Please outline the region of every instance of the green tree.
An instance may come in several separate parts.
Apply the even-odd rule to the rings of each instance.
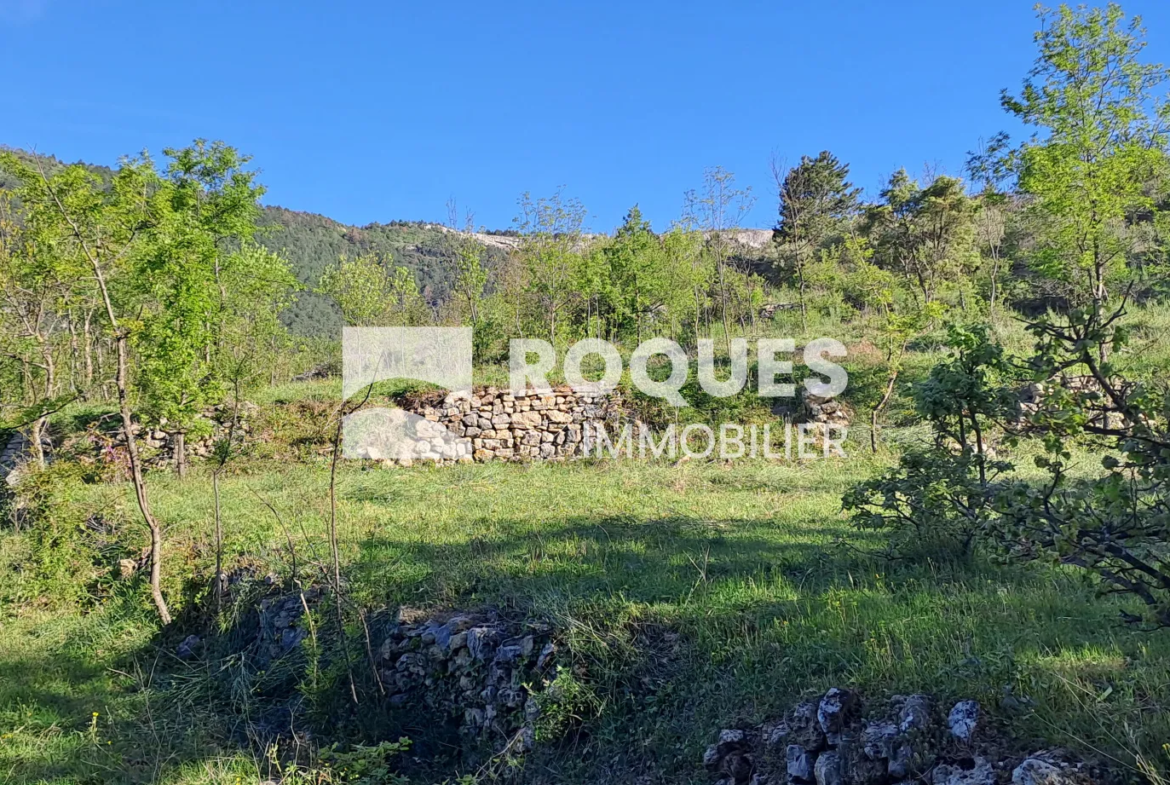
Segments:
[[[43,437],[50,413],[75,396],[60,394],[60,376],[70,347],[62,342],[63,323],[69,317],[62,307],[69,293],[68,286],[57,277],[52,266],[44,264],[42,256],[22,226],[10,193],[0,191],[0,361],[5,367],[11,389],[21,391],[7,402],[15,408],[10,421],[27,430],[28,445],[34,462],[42,468],[45,464]]]
[[[145,297],[133,344],[138,357],[138,374],[148,413],[168,426],[173,435],[176,468],[180,476],[186,476],[186,438],[193,428],[207,425],[201,414],[208,404],[220,400],[224,393],[221,357],[229,312],[225,266],[242,267],[253,261],[267,261],[254,253],[238,253],[242,245],[250,243],[256,232],[263,188],[255,183],[255,174],[245,169],[248,159],[226,144],[199,140],[189,148],[165,150],[169,163],[153,197],[155,212],[151,230],[142,234],[144,250],[134,256],[135,269],[130,273]],[[236,272],[237,283],[251,274],[246,270]]]
[[[131,346],[142,304],[142,289],[130,274],[142,252],[143,236],[155,228],[160,218],[159,194],[166,188],[148,160],[126,160],[107,185],[79,164],[48,173],[39,157],[30,166],[8,153],[0,161],[17,178],[28,231],[42,253],[41,261],[57,280],[78,284],[89,283],[98,294],[104,327],[113,344],[115,355],[114,381],[137,505],[150,534],[150,590],[161,623],[169,624],[172,618],[160,586],[163,555],[163,530],[151,507],[136,435],[134,392],[130,364]]]
[[[959,179],[939,175],[924,189],[902,169],[895,173],[881,193],[881,202],[868,208],[865,213],[864,230],[871,238],[877,263],[900,274],[915,287],[924,304],[932,301],[944,284],[956,281],[970,260],[974,249],[973,206]]]
[[[755,202],[750,186],[742,189],[735,187],[735,175],[719,166],[704,170],[702,189],[686,191],[684,220],[704,233],[707,251],[712,259],[717,287],[727,353],[731,355],[731,339],[728,265],[732,254],[732,232],[739,227]]]
[[[779,194],[779,220],[773,234],[780,262],[785,270],[797,279],[803,331],[807,331],[806,268],[829,238],[840,231],[842,227],[857,211],[861,189],[853,187],[848,178],[849,168],[828,151],[823,151],[815,158],[802,156],[800,163],[785,173],[774,162],[773,171]]]
[[[1127,216],[1153,207],[1145,186],[1165,163],[1165,121],[1170,118],[1166,105],[1154,92],[1170,78],[1170,71],[1160,65],[1140,61],[1146,42],[1140,18],[1127,19],[1119,6],[1111,3],[1105,8],[1038,9],[1042,27],[1035,37],[1040,53],[1019,95],[1002,94],[1003,109],[1037,131],[1034,136],[1008,152],[1005,164],[1018,174],[1018,189],[1028,197],[1029,209],[1040,227],[1031,261],[1041,275],[1062,283],[1071,302],[1103,308],[1113,286],[1126,278],[1126,259],[1133,242],[1126,228]],[[1004,157],[1007,137],[999,136],[994,154]]]
[[[325,269],[319,280],[315,291],[332,298],[342,313],[346,326],[383,326],[420,323],[425,320],[425,307],[412,274],[407,268],[399,266],[391,268],[389,259],[378,254],[371,253],[353,257],[343,257]]]
[[[643,324],[646,318],[668,307],[670,270],[667,265],[667,257],[660,239],[652,232],[649,222],[645,221],[639,208],[636,204],[628,213],[611,242],[606,245],[602,253],[610,281],[609,293],[610,317],[615,329],[635,331],[638,342],[642,340]]]
[[[555,342],[562,319],[575,297],[571,284],[578,276],[578,269],[582,262],[583,228],[586,212],[579,200],[564,197],[560,190],[550,197],[534,199],[529,193],[523,194],[518,203],[522,213],[513,221],[522,238],[517,253],[523,265],[525,288],[536,309],[536,317],[543,325],[551,341]]]

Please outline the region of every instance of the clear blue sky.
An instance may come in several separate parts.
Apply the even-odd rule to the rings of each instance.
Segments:
[[[321,213],[354,224],[401,219],[445,220],[449,196],[475,211],[477,222],[497,229],[509,226],[519,193],[550,194],[559,184],[586,204],[593,230],[610,230],[635,201],[660,229],[679,214],[684,190],[698,185],[705,166],[723,165],[759,196],[748,225],[771,226],[776,209],[768,162],[773,154],[789,162],[828,148],[852,165],[855,182],[872,192],[896,167],[918,172],[928,163],[954,174],[980,138],[1012,126],[997,104],[1000,88],[1017,88],[1035,56],[1031,36],[1036,24],[1030,0],[773,0],[769,2],[612,1],[447,2],[181,2],[98,0],[0,0],[0,73],[4,73],[0,143],[109,165],[127,153],[185,144],[197,136],[224,140],[254,156],[271,203]],[[1160,0],[1124,2],[1127,11],[1143,15],[1151,33],[1150,58],[1170,62],[1170,3]]]

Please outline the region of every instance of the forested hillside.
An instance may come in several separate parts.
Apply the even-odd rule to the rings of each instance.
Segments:
[[[375,254],[411,271],[425,301],[432,307],[447,299],[451,291],[456,273],[453,233],[444,227],[419,221],[392,220],[388,223],[375,223],[360,227],[349,226],[319,214],[291,210],[278,206],[266,206],[260,215],[258,242],[288,259],[297,278],[305,287],[281,316],[293,333],[306,336],[337,336],[342,323],[341,314],[330,300],[312,290],[324,269],[342,256],[353,257],[365,254]],[[499,245],[486,245],[483,262],[489,271],[499,265],[506,252]],[[90,171],[108,183],[114,171],[105,166],[81,162]],[[41,155],[47,173],[58,171],[67,164],[51,155]],[[13,175],[0,170],[0,189],[11,190],[14,184]],[[30,152],[0,146],[0,150],[8,150],[29,163],[35,160]]]
[[[289,260],[298,279],[310,287],[319,279],[325,268],[343,256],[353,257],[371,253],[390,258],[395,266],[406,267],[411,271],[425,301],[433,307],[448,297],[454,283],[456,254],[451,231],[436,225],[410,221],[371,224],[361,227],[348,226],[318,214],[289,210],[275,205],[264,208],[260,222],[264,230],[258,238],[263,245],[282,254]],[[302,335],[337,335],[342,322],[340,313],[329,299],[309,289],[299,293],[297,300],[284,312],[283,319],[293,332]],[[484,257],[485,267],[493,270],[502,260],[505,252],[500,248],[487,246]]]

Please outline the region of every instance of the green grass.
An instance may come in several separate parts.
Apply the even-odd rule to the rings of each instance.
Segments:
[[[859,554],[881,540],[852,530],[838,509],[841,492],[885,461],[858,455],[849,460],[805,465],[579,463],[563,465],[477,465],[445,469],[385,470],[346,465],[340,473],[341,550],[353,600],[369,609],[405,604],[423,608],[498,606],[549,616],[569,629],[588,685],[604,708],[584,718],[589,733],[539,753],[533,771],[553,770],[569,781],[602,777],[599,761],[621,757],[630,771],[653,772],[667,781],[703,781],[696,764],[711,733],[720,727],[764,720],[806,693],[848,684],[876,697],[920,689],[951,699],[977,697],[1022,738],[1100,751],[1130,765],[1136,750],[1154,758],[1170,732],[1170,719],[1162,711],[1170,678],[1170,639],[1121,627],[1114,601],[1099,599],[1077,574],[1038,565],[1007,568],[983,562],[892,565]],[[143,674],[181,672],[168,637],[160,650],[140,587],[114,582],[85,612],[6,608],[0,638],[0,782],[162,781],[205,782],[255,781],[262,768],[208,705],[173,700],[174,677],[149,681]],[[231,559],[254,559],[284,575],[291,569],[290,536],[303,572],[326,557],[327,476],[321,464],[244,465],[221,485]],[[167,592],[181,611],[187,576],[210,570],[211,501],[205,476],[179,480],[163,475],[152,478],[156,510],[168,527]],[[131,495],[123,485],[73,486],[59,502],[60,517],[101,512],[127,550],[141,541]],[[662,662],[639,654],[644,635],[663,628],[681,633],[681,651]],[[96,742],[89,725],[94,710],[100,713]],[[15,535],[6,536],[6,557],[14,555]],[[159,707],[149,722],[142,712],[152,701]],[[260,500],[278,509],[284,529]]]

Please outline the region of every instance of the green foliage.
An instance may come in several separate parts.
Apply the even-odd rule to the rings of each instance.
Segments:
[[[1112,2],[1105,8],[1067,7],[1040,11],[1043,27],[1035,36],[1040,54],[1019,96],[1003,93],[1004,109],[1040,133],[1014,150],[1006,151],[1006,137],[1000,136],[992,156],[999,154],[1000,168],[1016,172],[1019,190],[1029,197],[1029,210],[1037,219],[1037,242],[1029,260],[1039,275],[1062,283],[1067,297],[1082,302],[1102,299],[1128,277],[1126,265],[1135,237],[1125,226],[1127,218],[1154,206],[1147,184],[1166,169],[1164,124],[1168,108],[1154,93],[1170,76],[1164,66],[1141,62],[1145,32],[1138,17],[1127,22],[1121,8]]]
[[[898,273],[916,289],[923,302],[931,302],[945,285],[955,283],[968,269],[974,258],[973,206],[960,180],[940,175],[925,187],[921,187],[902,170],[894,174],[881,194],[882,202],[866,209],[864,229],[871,237],[876,261],[881,267]]]
[[[924,554],[940,548],[969,556],[978,536],[988,528],[993,517],[992,495],[999,475],[1012,469],[1011,463],[990,458],[991,427],[1013,413],[1015,401],[1005,389],[1004,382],[1011,370],[1001,348],[989,340],[985,328],[954,327],[949,330],[950,357],[932,367],[929,378],[915,388],[916,413],[933,428],[935,443],[931,449],[912,449],[902,456],[897,467],[855,486],[843,498],[844,509],[854,512],[854,524],[865,529],[890,529],[895,534],[890,543],[898,552]]]
[[[858,210],[861,189],[854,188],[848,180],[848,167],[827,151],[823,151],[814,159],[803,155],[800,162],[782,177],[775,171],[780,196],[779,221],[773,237],[778,246],[778,259],[781,273],[795,278],[798,285],[803,327],[807,332],[806,270],[830,238],[839,233]]]
[[[338,262],[326,268],[318,282],[316,291],[333,299],[340,309],[347,326],[384,326],[417,324],[426,318],[426,310],[410,269],[400,266],[392,267],[389,260],[373,253],[352,258],[342,257]]]
[[[318,771],[314,772],[315,782],[319,782],[322,776],[330,777],[326,782],[347,783],[354,785],[406,785],[409,780],[392,772],[390,760],[409,751],[411,746],[410,738],[402,737],[395,742],[384,741],[372,746],[356,745],[342,752],[335,743],[317,753],[321,764]]]
[[[1106,317],[1093,307],[1075,308],[1062,320],[1048,318],[1029,325],[1038,340],[1032,365],[1045,375],[1077,365],[1089,369],[1089,375],[1074,390],[1055,385],[1028,420],[1039,431],[1046,452],[1035,461],[1049,476],[1042,483],[1015,483],[996,501],[1001,513],[998,532],[1003,551],[1028,558],[1043,556],[1088,569],[1098,576],[1106,590],[1136,596],[1146,607],[1145,620],[1158,626],[1170,626],[1170,563],[1166,554],[1170,536],[1170,389],[1162,379],[1149,384],[1133,384],[1115,377],[1111,361],[1099,362],[1100,348],[1120,349],[1127,337],[1117,325],[1125,306]],[[1069,478],[1073,456],[1069,444],[1085,434],[1101,437],[1111,450],[1101,457],[1102,475],[1090,478]]]
[[[140,299],[133,344],[137,354],[137,377],[146,413],[184,433],[198,427],[203,408],[222,399],[231,369],[222,355],[230,329],[241,339],[240,324],[257,325],[263,321],[265,312],[282,305],[293,282],[281,260],[251,247],[263,189],[254,183],[255,174],[243,169],[248,160],[223,144],[198,141],[190,148],[165,151],[170,159],[163,179],[155,185],[153,223],[143,234],[143,251],[134,255],[126,286]],[[271,334],[271,317],[266,330]]]
[[[576,677],[571,669],[558,664],[554,678],[541,691],[534,694],[536,703],[540,710],[535,727],[535,735],[538,742],[553,743],[565,737],[568,731],[578,726],[587,719],[595,716],[600,707],[600,702],[589,686]]]
[[[526,192],[518,202],[521,213],[514,221],[521,240],[518,253],[523,283],[523,294],[532,307],[532,315],[550,341],[556,341],[559,329],[567,328],[566,312],[574,298],[571,286],[582,258],[582,236],[586,210],[577,199],[565,198],[559,190],[550,197],[534,198]]]

